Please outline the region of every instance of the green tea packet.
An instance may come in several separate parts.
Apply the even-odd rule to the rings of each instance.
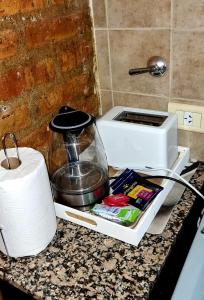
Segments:
[[[129,226],[133,224],[137,219],[139,216],[141,212],[139,209],[129,205],[124,207],[110,206],[102,204],[96,204],[90,211],[96,215],[97,215],[109,220],[120,224],[125,226]]]

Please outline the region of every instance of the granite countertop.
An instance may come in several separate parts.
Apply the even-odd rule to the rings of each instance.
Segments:
[[[57,233],[51,244],[41,253],[37,257],[20,258],[16,259],[12,258],[8,260],[5,255],[0,254],[0,278],[5,280],[18,288],[31,295],[36,299],[56,300],[63,299],[134,299],[147,299],[150,291],[156,280],[176,238],[182,227],[183,221],[191,210],[195,197],[189,190],[186,190],[181,199],[174,208],[170,218],[162,234],[158,235],[145,234],[139,245],[136,247],[117,240],[63,220],[58,220],[58,228]],[[200,163],[199,167],[190,182],[196,187],[201,188],[203,180],[204,163]]]

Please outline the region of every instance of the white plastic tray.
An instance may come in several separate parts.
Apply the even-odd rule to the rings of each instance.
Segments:
[[[83,212],[63,205],[55,202],[56,215],[60,218],[64,219],[93,230],[104,234],[122,241],[134,245],[138,245],[140,241],[150,225],[158,211],[164,202],[167,196],[171,190],[174,184],[173,181],[166,180],[161,184],[164,188],[157,196],[153,201],[148,208],[144,213],[134,228],[128,227],[123,226],[89,213],[90,212]],[[189,160],[189,148],[179,147],[179,155],[177,159],[172,168],[172,170],[180,174],[183,169]]]

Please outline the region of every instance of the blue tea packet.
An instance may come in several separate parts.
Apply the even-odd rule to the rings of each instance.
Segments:
[[[131,171],[132,170],[129,170],[128,168],[126,169],[110,184],[110,186],[113,190],[114,189],[116,188],[118,184],[128,176]]]
[[[137,181],[138,176],[136,172],[132,170],[127,171],[129,172],[124,172],[126,173],[122,175],[124,176],[121,176],[120,180],[117,181],[116,184],[113,184],[112,189],[114,194],[124,193],[124,190],[128,188],[136,179]]]

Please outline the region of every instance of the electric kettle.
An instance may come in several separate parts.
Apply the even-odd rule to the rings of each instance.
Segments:
[[[96,203],[101,201],[109,192],[108,167],[104,148],[95,124],[95,119],[91,114],[76,110],[67,106],[63,106],[55,117],[50,121],[49,126],[51,130],[51,141],[49,151],[49,167],[51,179],[51,184],[54,198],[56,202],[81,210],[86,210]]]

